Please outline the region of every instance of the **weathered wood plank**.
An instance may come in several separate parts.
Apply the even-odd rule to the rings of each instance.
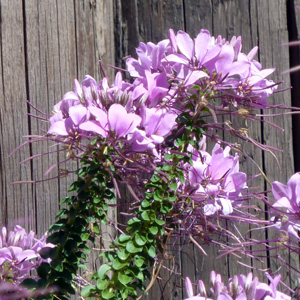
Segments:
[[[276,71],[273,77],[275,82],[283,81],[279,88],[286,88],[290,87],[290,81],[289,74],[283,74],[281,73],[289,68],[289,53],[287,47],[282,47],[282,43],[286,43],[288,40],[286,6],[286,1],[258,1],[260,7],[257,18],[258,20],[259,44],[260,48],[260,60],[263,65],[267,67],[276,67]],[[267,120],[273,122],[285,130],[284,133],[277,132],[269,126],[263,126],[263,142],[283,150],[282,153],[277,154],[282,169],[278,170],[273,157],[265,152],[263,158],[265,171],[270,181],[277,180],[281,182],[286,183],[288,179],[294,172],[293,150],[292,146],[293,144],[291,132],[292,128],[291,118],[287,116],[282,117],[267,118]],[[289,90],[283,93],[276,94],[269,100],[271,104],[278,104],[282,103],[287,106],[291,106],[291,94]],[[274,260],[270,261],[272,272],[280,268],[284,278],[289,279],[291,274],[288,269]],[[299,269],[299,262],[292,257],[290,259],[288,251],[278,253],[281,257],[287,260],[291,259],[292,265]],[[277,232],[269,230],[267,236],[271,239],[278,236]]]
[[[58,160],[58,155],[45,156],[32,162],[20,166],[18,162],[34,154],[46,152],[48,144],[27,146],[17,153],[11,159],[7,159],[9,153],[24,141],[23,135],[41,133],[40,128],[47,130],[48,125],[26,117],[26,111],[33,112],[26,104],[27,99],[47,113],[51,114],[52,106],[59,101],[65,92],[72,90],[74,77],[82,80],[84,75],[88,74],[99,80],[101,77],[98,62],[102,58],[104,65],[108,63],[124,66],[123,56],[134,55],[139,42],[157,41],[167,38],[169,28],[185,30],[194,38],[201,28],[207,28],[215,35],[221,34],[229,39],[234,35],[243,35],[243,52],[247,52],[255,45],[259,45],[259,58],[264,68],[277,67],[273,81],[284,81],[282,88],[290,86],[289,75],[280,74],[289,67],[289,52],[281,44],[288,41],[287,24],[286,0],[245,0],[241,1],[181,0],[169,1],[149,0],[144,1],[132,0],[124,0],[107,1],[93,0],[71,1],[67,0],[57,1],[48,0],[16,1],[0,0],[0,55],[1,59],[0,70],[0,169],[1,206],[0,225],[8,223],[11,227],[15,221],[28,228],[36,229],[40,236],[53,221],[59,207],[59,199],[65,195],[72,178],[49,181],[32,185],[10,185],[11,181],[26,180],[40,180],[47,169]],[[250,124],[251,133],[259,140],[285,151],[277,156],[282,163],[282,172],[280,173],[271,155],[257,150],[245,143],[243,147],[263,168],[271,181],[278,180],[285,183],[293,172],[293,155],[290,117],[269,119],[285,129],[285,133],[275,132],[273,127]],[[218,248],[205,247],[210,256],[209,260],[195,247],[191,245],[182,247],[176,240],[175,244],[171,244],[165,257],[167,267],[184,276],[190,276],[193,281],[202,278],[208,280],[210,269],[215,269],[225,277],[241,272],[241,268],[230,258],[215,262]],[[179,275],[173,275],[169,283],[170,272],[163,268],[160,274],[161,279],[149,293],[148,299],[183,299],[186,295],[181,288],[183,283]],[[272,97],[269,102],[290,104],[290,91]],[[243,170],[252,175],[258,173],[257,169],[242,158],[241,163]],[[298,257],[291,257],[285,252],[285,258],[299,268]],[[264,187],[264,183],[260,177],[248,185]],[[295,10],[295,23],[299,33],[300,11]],[[271,260],[271,267],[274,272],[280,265]],[[268,237],[277,237],[277,233],[270,231]],[[289,1],[289,3],[300,5],[300,0]],[[108,70],[111,80],[115,70]],[[115,211],[112,211],[111,219],[116,219]],[[264,267],[259,264],[253,263],[254,267]],[[298,130],[294,127],[295,137]],[[107,237],[113,233],[107,231]]]
[[[26,100],[26,62],[24,40],[24,32],[23,28],[24,24],[22,6],[19,2],[5,1],[1,1],[1,6],[0,10],[1,16],[1,26],[0,30],[1,44],[1,78],[0,87],[1,93],[0,102],[1,124],[1,181],[2,185],[1,194],[1,216],[0,225],[8,224],[10,228],[17,223],[26,227],[35,227],[35,203],[31,196],[32,192],[31,186],[23,185],[11,185],[12,182],[30,178],[31,169],[31,165],[20,165],[20,162],[30,156],[30,148],[26,147],[11,158],[7,157],[17,146],[23,142],[22,136],[28,134],[28,120],[26,114],[27,107]]]

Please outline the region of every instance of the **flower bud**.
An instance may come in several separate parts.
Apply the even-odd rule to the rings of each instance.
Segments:
[[[193,297],[193,288],[191,280],[190,281],[189,277],[186,277],[185,282],[186,290],[189,298]]]
[[[239,284],[238,277],[239,276],[235,275],[232,280],[232,286],[231,284],[233,298],[235,299],[238,295],[239,291],[238,288]]]
[[[199,284],[200,296],[207,298],[207,295],[205,286],[202,280],[199,280]]]
[[[210,278],[210,285],[213,289],[214,288],[216,279],[216,272],[215,271],[211,271]]]

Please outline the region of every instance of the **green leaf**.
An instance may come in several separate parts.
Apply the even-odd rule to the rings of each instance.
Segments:
[[[85,233],[81,234],[81,237],[82,241],[87,241],[89,239],[90,235],[89,233]]]
[[[107,264],[103,264],[99,269],[97,273],[98,273],[99,280],[100,279],[104,279],[107,271],[111,269],[111,266]]]
[[[139,223],[142,221],[136,217],[133,217],[133,218],[129,220],[127,224],[130,225],[134,224],[135,223]]]
[[[128,266],[128,262],[123,262],[123,263],[121,262],[117,259],[116,258],[113,262],[112,266],[114,270],[119,270],[126,266]]]
[[[174,191],[178,190],[177,189],[177,182],[174,182],[170,184],[170,189]]]
[[[129,254],[126,250],[127,249],[119,249],[117,252],[117,256],[122,260],[126,260],[128,258]]]
[[[131,241],[129,241],[126,246],[126,250],[130,253],[136,253],[141,252],[143,248],[141,247],[136,247],[134,243]]]
[[[84,269],[82,270],[87,270],[87,266],[83,264],[79,264],[78,267],[79,268]]]
[[[107,289],[106,289],[102,291],[101,295],[103,299],[110,299],[115,296],[114,293],[111,292]]]
[[[148,200],[144,199],[141,203],[141,207],[146,208],[150,206],[151,206],[151,202]]]
[[[150,221],[150,219],[148,211],[144,211],[141,215],[141,218],[146,221]]]
[[[123,233],[123,234],[120,235],[119,238],[118,238],[121,243],[125,242],[131,239],[131,236],[128,235]]]
[[[21,284],[21,285],[26,287],[30,289],[33,289],[38,288],[38,282],[31,278],[28,278],[24,280]]]
[[[83,288],[81,292],[81,296],[84,297],[86,297],[90,295],[90,293],[95,291],[95,287],[93,286],[87,286]]]
[[[132,279],[133,278],[124,274],[118,273],[118,279],[122,284],[126,286]]]
[[[143,246],[147,241],[146,237],[141,235],[137,233],[136,233],[135,237],[135,241],[138,246]]]
[[[46,277],[48,274],[51,268],[49,264],[50,263],[44,262],[37,268],[37,272],[40,278],[46,278]]]
[[[164,225],[165,223],[165,221],[164,220],[156,219],[155,218],[155,223],[159,225],[160,226]]]
[[[156,253],[155,248],[152,244],[148,250],[148,255],[153,258],[156,257]]]
[[[160,181],[160,179],[157,175],[153,175],[151,179],[151,182],[155,183],[159,181]]]
[[[150,229],[149,230],[152,235],[157,235],[159,230],[157,226],[152,226],[148,228]]]
[[[144,273],[143,272],[139,272],[136,276],[136,278],[142,281],[144,281]]]
[[[145,259],[143,257],[139,256],[138,256],[134,258],[135,264],[138,268],[142,267],[142,266],[144,263]]]
[[[92,233],[93,232],[97,234],[101,233],[100,232],[99,226],[96,224],[94,224],[92,229]]]
[[[164,164],[163,166],[163,170],[166,171],[167,171],[171,170],[172,166],[169,164]]]
[[[101,290],[105,290],[106,289],[108,285],[108,281],[103,280],[99,279],[97,281],[97,289]]]

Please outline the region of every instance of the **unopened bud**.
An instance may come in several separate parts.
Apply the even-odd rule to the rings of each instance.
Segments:
[[[185,283],[187,294],[189,298],[193,297],[193,288],[191,280],[190,281],[189,277],[186,277],[185,282]]]
[[[204,297],[206,298],[207,296],[206,289],[204,284],[202,280],[199,280],[199,284],[200,296]]]
[[[216,279],[216,272],[215,271],[211,271],[210,278],[210,285],[213,289],[214,288]]]
[[[233,298],[235,299],[238,295],[238,286],[239,284],[238,277],[236,274],[233,278],[232,283],[232,290]]]

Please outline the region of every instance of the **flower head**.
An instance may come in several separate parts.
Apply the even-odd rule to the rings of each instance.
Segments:
[[[33,231],[27,233],[23,227],[16,225],[13,231],[7,233],[6,227],[3,227],[0,236],[0,263],[1,277],[4,281],[8,278],[12,279],[14,283],[19,283],[26,278],[30,277],[30,271],[34,269],[44,261],[41,257],[39,253],[42,249],[51,248],[55,246],[46,242],[46,233],[41,239],[37,239]]]
[[[300,210],[300,173],[296,173],[288,180],[287,185],[285,185],[277,181],[273,182],[272,187],[272,191],[276,201],[272,206],[277,209],[272,212],[277,215],[271,219],[275,222],[275,227],[283,233],[287,233],[288,235],[299,239],[300,221],[299,222]],[[279,208],[283,211],[278,211]]]

